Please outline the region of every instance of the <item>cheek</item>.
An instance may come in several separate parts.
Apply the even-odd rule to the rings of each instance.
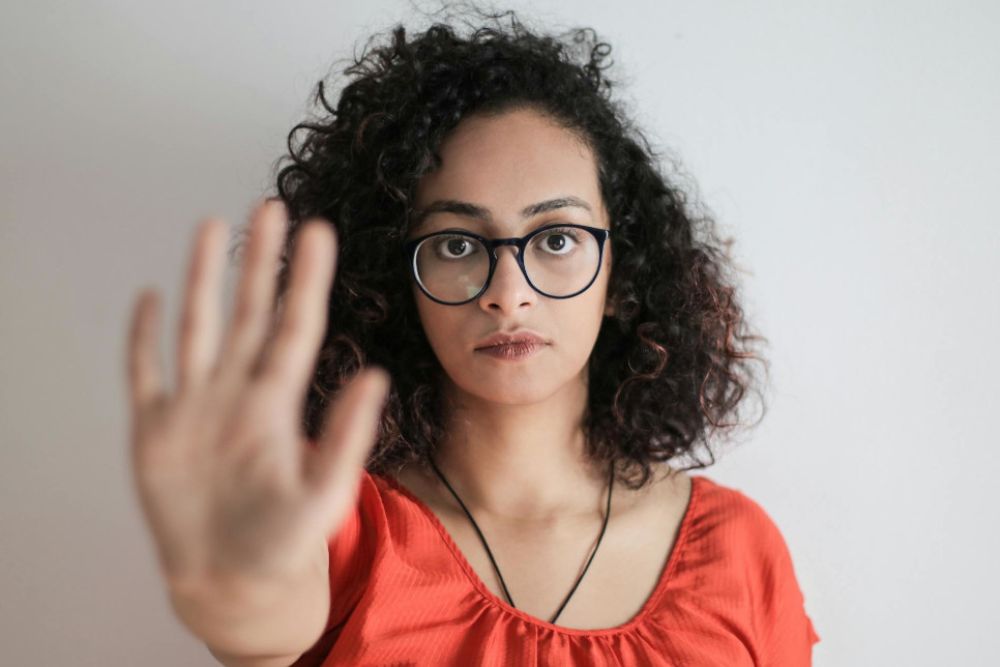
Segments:
[[[416,300],[418,312],[426,337],[440,360],[461,353],[464,342],[460,329],[460,308],[446,306],[432,302],[421,295],[413,296]]]
[[[549,331],[559,347],[559,355],[566,361],[574,360],[581,362],[589,357],[604,319],[604,297],[603,290],[595,290],[565,301],[560,308],[554,310],[551,318]]]

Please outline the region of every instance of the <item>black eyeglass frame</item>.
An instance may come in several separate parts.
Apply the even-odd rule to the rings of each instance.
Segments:
[[[599,274],[603,265],[603,254],[605,243],[610,238],[610,230],[572,223],[556,223],[541,227],[522,237],[490,239],[466,230],[443,230],[426,234],[403,243],[402,250],[412,276],[423,293],[432,300],[443,305],[462,305],[475,300],[485,293],[491,283],[498,260],[496,249],[502,246],[512,245],[517,247],[516,260],[524,277],[530,286],[538,293],[549,298],[562,299],[572,298],[586,291],[594,282]],[[544,292],[533,283],[527,273],[523,258],[525,249],[529,241],[537,235],[553,229],[566,227],[582,229],[592,234],[598,242],[599,254],[597,269],[588,283],[581,289],[569,295],[557,296]],[[428,238],[445,235],[450,236],[465,236],[479,241],[487,250],[490,264],[487,277],[482,288],[473,296],[465,300],[457,302],[443,301],[430,294],[421,281],[417,273],[416,262],[416,250],[419,244]]]

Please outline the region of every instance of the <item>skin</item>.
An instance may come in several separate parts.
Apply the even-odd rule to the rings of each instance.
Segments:
[[[598,276],[588,290],[570,299],[551,299],[532,289],[515,261],[516,248],[505,246],[498,250],[498,262],[490,287],[474,301],[455,307],[429,300],[414,282],[413,295],[429,342],[446,373],[445,397],[449,406],[446,433],[434,459],[488,538],[518,609],[548,621],[576,580],[604,521],[609,471],[587,460],[581,420],[587,400],[587,363],[605,316],[614,313],[607,292],[613,259],[609,239]],[[438,200],[462,200],[490,210],[491,222],[447,212],[432,214],[408,234],[409,238],[449,228],[463,228],[490,238],[521,236],[543,225],[562,221],[609,229],[609,217],[602,200],[594,154],[576,136],[533,110],[516,110],[495,117],[473,116],[464,119],[441,145],[442,168],[423,177],[416,190],[417,211]],[[581,585],[557,621],[562,626],[586,629],[614,627],[634,617],[653,590],[670,550],[689,497],[690,479],[654,465],[654,482],[638,492],[616,484],[607,531]],[[506,599],[490,562],[465,513],[432,471],[410,467],[396,476],[400,482],[433,509],[483,582],[499,598]],[[501,361],[474,351],[477,343],[494,332],[524,327],[535,330],[548,341],[540,353],[519,362]],[[584,200],[591,212],[570,206],[522,220],[520,211],[531,204],[568,195]]]
[[[609,239],[599,274],[588,290],[570,299],[551,299],[531,288],[517,265],[514,246],[502,247],[490,288],[476,300],[454,307],[429,300],[414,283],[414,295],[425,332],[448,377],[445,393],[450,406],[447,436],[435,460],[469,507],[496,517],[546,521],[591,507],[607,486],[607,471],[585,461],[581,421],[587,397],[587,362],[605,314],[612,312],[606,298],[612,257]],[[492,212],[492,223],[451,213],[432,213],[409,237],[459,226],[491,238],[521,236],[542,225],[565,221],[608,229],[609,220],[601,199],[595,162],[590,150],[571,134],[535,112],[521,110],[494,117],[469,117],[453,130],[440,149],[444,166],[424,177],[418,186],[415,205],[418,210],[441,198],[471,202]],[[496,331],[525,327],[535,330],[548,341],[539,354],[520,362],[501,361],[473,350],[478,342]],[[530,204],[570,194],[586,202],[592,211],[568,206],[522,220],[519,211]]]

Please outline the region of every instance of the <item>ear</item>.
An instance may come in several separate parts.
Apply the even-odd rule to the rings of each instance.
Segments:
[[[616,311],[615,304],[609,297],[606,301],[604,312],[604,316],[613,316]]]

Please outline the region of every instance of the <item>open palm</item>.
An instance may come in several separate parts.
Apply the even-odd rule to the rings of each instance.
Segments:
[[[295,242],[289,290],[278,322],[273,312],[277,268],[287,226],[285,210],[279,201],[268,201],[255,210],[231,323],[223,333],[220,315],[226,224],[212,218],[199,226],[190,260],[178,333],[177,382],[173,393],[166,392],[162,367],[158,359],[159,298],[154,289],[141,292],[134,306],[129,333],[127,369],[131,407],[131,451],[134,475],[143,511],[152,533],[165,576],[174,588],[271,584],[301,576],[353,505],[365,460],[375,440],[376,427],[389,385],[389,375],[379,367],[365,368],[347,385],[332,406],[318,448],[310,447],[301,430],[302,407],[327,323],[328,298],[335,271],[337,236],[331,223],[313,219],[302,226]]]

